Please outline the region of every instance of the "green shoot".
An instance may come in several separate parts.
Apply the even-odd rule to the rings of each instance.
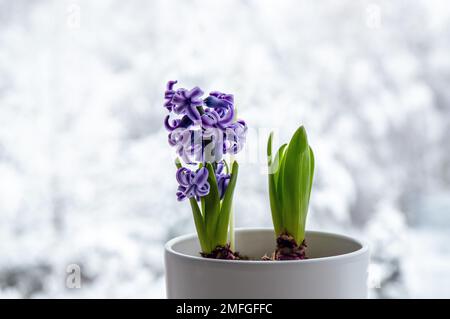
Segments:
[[[308,144],[306,132],[302,125],[295,133],[288,144],[283,144],[274,156],[272,151],[273,133],[270,134],[267,147],[268,163],[269,172],[268,177],[270,204],[275,232],[277,236],[286,233],[294,237],[297,243],[302,243],[305,236],[306,219],[307,215],[314,172],[314,157],[312,149]]]

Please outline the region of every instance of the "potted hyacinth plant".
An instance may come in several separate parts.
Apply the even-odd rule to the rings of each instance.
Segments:
[[[203,91],[197,87],[190,90],[174,89],[175,81],[170,81],[165,92],[165,106],[170,113],[165,120],[165,125],[169,132],[169,144],[175,148],[178,155],[176,177],[179,184],[176,196],[180,201],[189,200],[197,233],[173,238],[165,246],[166,291],[169,298],[365,298],[367,293],[368,248],[365,244],[355,239],[337,234],[305,230],[307,214],[313,181],[315,161],[304,127],[300,127],[294,134],[289,143],[281,146],[276,153],[272,152],[273,134],[270,134],[267,149],[270,210],[271,209],[274,228],[244,228],[234,231],[232,223],[232,204],[239,166],[232,156],[241,150],[245,141],[247,127],[244,121],[236,119],[233,95],[212,91],[207,97],[203,97]]]
[[[169,132],[168,137],[169,144],[176,149],[177,157],[176,162],[176,179],[179,185],[176,195],[179,201],[189,200],[191,206],[202,257],[217,259],[240,259],[239,254],[233,251],[232,201],[237,179],[239,166],[229,155],[235,155],[241,150],[245,142],[247,127],[243,120],[237,120],[233,95],[214,91],[203,99],[203,91],[198,87],[188,90],[183,88],[173,89],[177,81],[169,81],[165,93],[165,107],[169,112],[164,121],[166,128]]]

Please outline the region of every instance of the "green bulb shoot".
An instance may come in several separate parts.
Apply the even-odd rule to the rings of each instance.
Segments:
[[[288,144],[283,144],[273,157],[272,150],[273,131],[269,136],[267,150],[269,171],[268,176],[270,203],[273,223],[276,235],[279,236],[284,233],[291,235],[298,244],[302,243],[305,237],[305,228],[314,172],[314,157],[313,152],[308,143],[307,136],[305,129],[302,125],[294,134]]]

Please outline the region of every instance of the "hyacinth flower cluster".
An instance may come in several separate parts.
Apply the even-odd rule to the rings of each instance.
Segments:
[[[273,157],[272,148],[273,133],[269,136],[267,149],[269,173],[268,176],[270,204],[275,232],[277,236],[277,248],[271,259],[278,260],[294,260],[306,258],[305,227],[314,173],[314,168],[315,164],[313,151],[309,145],[306,132],[302,125],[294,134],[289,143],[281,146]]]
[[[182,88],[175,89],[176,81],[169,81],[166,88],[164,106],[169,113],[166,117],[164,123],[168,132],[168,142],[175,150],[178,157],[176,161],[177,170],[176,179],[179,185],[176,194],[178,201],[189,200],[203,256],[213,258],[235,259],[236,255],[231,250],[228,242],[233,196],[239,167],[237,162],[229,158],[241,151],[245,143],[247,126],[243,120],[237,120],[233,95],[214,91],[204,98],[204,93],[198,86],[190,90]]]

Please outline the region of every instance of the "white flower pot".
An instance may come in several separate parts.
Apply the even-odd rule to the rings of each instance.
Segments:
[[[169,241],[165,248],[166,288],[168,298],[367,298],[367,274],[369,259],[369,251],[367,245],[355,239],[337,234],[313,231],[308,231],[306,237],[308,259],[295,261],[237,261],[206,259],[199,256],[200,248],[195,234],[178,237]],[[236,250],[244,255],[257,259],[266,254],[270,255],[275,247],[275,236],[272,229],[236,229]]]

